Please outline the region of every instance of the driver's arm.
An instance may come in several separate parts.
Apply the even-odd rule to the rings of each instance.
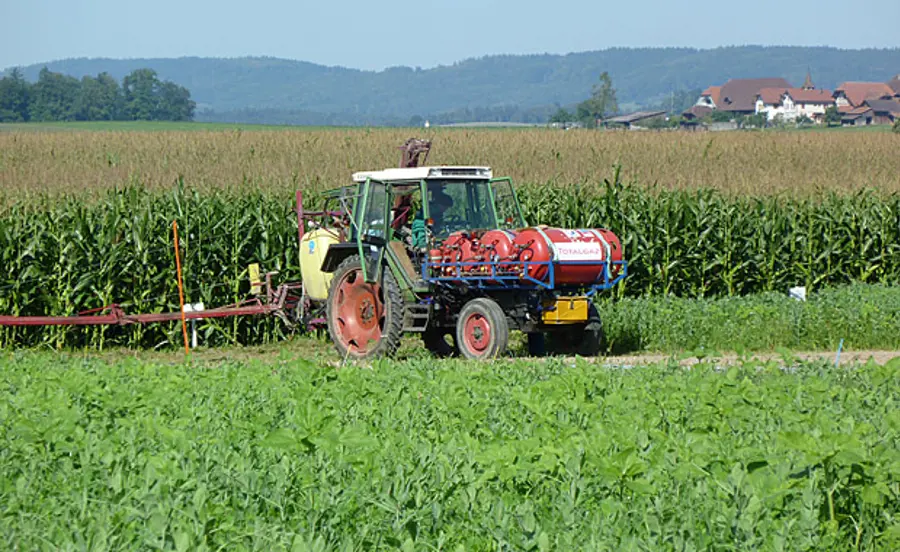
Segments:
[[[427,235],[425,221],[420,211],[413,220],[411,227],[412,235],[412,244],[415,249],[423,249],[427,248]]]

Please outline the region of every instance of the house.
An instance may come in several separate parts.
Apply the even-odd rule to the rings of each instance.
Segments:
[[[834,93],[835,103],[838,108],[842,113],[851,111],[852,109],[862,107],[867,100],[890,99],[894,97],[895,92],[887,83],[869,82],[845,82],[835,89]]]
[[[702,92],[700,97],[695,105],[698,107],[708,107],[710,110],[717,109],[720,98],[721,86],[710,86]]]
[[[801,88],[763,88],[757,96],[756,107],[756,113],[766,113],[767,120],[771,121],[780,115],[783,120],[792,121],[804,116],[818,123],[824,122],[825,112],[828,107],[835,105],[835,100],[830,90],[816,90],[808,80],[810,86]]]
[[[865,106],[859,107],[852,107],[846,110],[841,113],[841,122],[843,126],[864,126],[872,124],[874,117],[874,113],[871,107]]]
[[[900,118],[900,100],[893,99],[887,100],[880,99],[878,100],[867,100],[865,105],[872,109],[873,124],[892,124]]]
[[[784,78],[761,78],[759,79],[731,79],[722,86],[719,92],[719,99],[716,105],[716,110],[727,111],[736,114],[756,114],[756,98],[760,90],[767,88],[780,88],[787,89],[792,87]]]
[[[717,108],[717,103],[720,99],[721,86],[710,86],[702,92],[697,102],[689,109],[682,113],[682,118],[690,124],[704,118]]]
[[[684,112],[683,116],[687,119],[700,118],[714,111],[722,111],[731,113],[735,115],[747,115],[756,113],[756,100],[760,90],[767,88],[791,89],[791,84],[782,78],[760,78],[758,79],[731,79],[721,86],[712,86],[704,90],[697,102],[692,108]]]

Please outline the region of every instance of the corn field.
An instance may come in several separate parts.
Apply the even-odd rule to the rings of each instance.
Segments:
[[[187,301],[219,306],[245,299],[249,288],[246,266],[258,261],[265,271],[278,271],[277,281],[299,280],[296,219],[290,195],[265,191],[193,190],[181,185],[163,193],[132,185],[89,200],[73,196],[50,195],[38,200],[11,202],[0,211],[0,263],[5,269],[0,277],[0,312],[19,315],[68,315],[117,302],[131,313],[179,310],[170,221],[179,220]],[[525,185],[519,190],[527,221],[571,228],[608,226],[623,238],[630,276],[613,292],[617,298],[667,295],[690,298],[746,295],[804,285],[811,290],[853,282],[895,284],[900,276],[900,195],[862,191],[851,194],[829,192],[816,199],[786,196],[733,196],[710,189],[694,190],[649,189],[622,182],[616,172],[600,183],[551,188]],[[71,344],[103,347],[107,342],[150,347],[172,340],[174,324],[141,327],[73,329],[61,327],[42,329],[0,329],[0,345],[47,343],[58,348]],[[202,321],[204,343],[264,342],[280,337],[283,330],[275,320],[243,319]]]
[[[469,130],[439,129],[343,129],[260,131],[0,133],[0,192],[12,196],[30,196],[37,192],[95,194],[133,182],[153,190],[166,190],[181,177],[192,189],[263,190],[290,195],[295,189],[318,190],[347,182],[351,172],[396,166],[399,158],[398,146],[414,133],[434,141],[430,164],[490,164],[498,175],[509,175],[518,183],[559,187],[594,184],[609,174],[611,166],[620,165],[624,180],[662,189],[712,188],[729,194],[783,194],[811,196],[826,190],[852,192],[867,188],[900,192],[900,134],[844,132],[660,133],[533,130]]]

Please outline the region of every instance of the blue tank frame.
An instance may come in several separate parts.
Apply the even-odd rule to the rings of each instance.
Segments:
[[[422,277],[424,281],[439,285],[450,285],[463,283],[473,287],[486,289],[527,290],[543,289],[548,290],[590,288],[588,295],[612,288],[627,276],[627,261],[544,261],[540,262],[518,261],[501,261],[475,262],[467,261],[445,262],[432,262],[428,260],[422,264]],[[596,281],[579,284],[562,284],[557,286],[555,279],[556,266],[569,266],[571,265],[603,265],[602,272]],[[531,267],[547,266],[547,277],[542,280],[534,278],[529,274]],[[469,272],[474,267],[488,267],[489,271],[479,275],[463,274],[464,266]],[[501,265],[506,267],[514,265],[522,268],[521,273],[511,274],[508,269],[501,271]],[[454,274],[447,276],[432,276],[433,273],[442,274],[446,268],[454,269]],[[611,277],[612,267],[620,267],[617,276]]]

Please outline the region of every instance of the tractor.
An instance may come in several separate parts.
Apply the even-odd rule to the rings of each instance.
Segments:
[[[353,183],[325,193],[325,210],[304,213],[298,196],[301,268],[307,317],[317,316],[326,323],[329,335],[341,357],[359,360],[393,355],[405,331],[419,333],[425,347],[434,355],[484,359],[501,356],[508,347],[511,329],[527,333],[531,353],[597,355],[602,351],[603,329],[598,313],[590,298],[599,291],[610,289],[626,276],[627,266],[619,238],[606,229],[563,229],[526,225],[511,178],[494,178],[489,166],[426,166],[431,143],[413,138],[403,145],[400,167],[352,174]]]

